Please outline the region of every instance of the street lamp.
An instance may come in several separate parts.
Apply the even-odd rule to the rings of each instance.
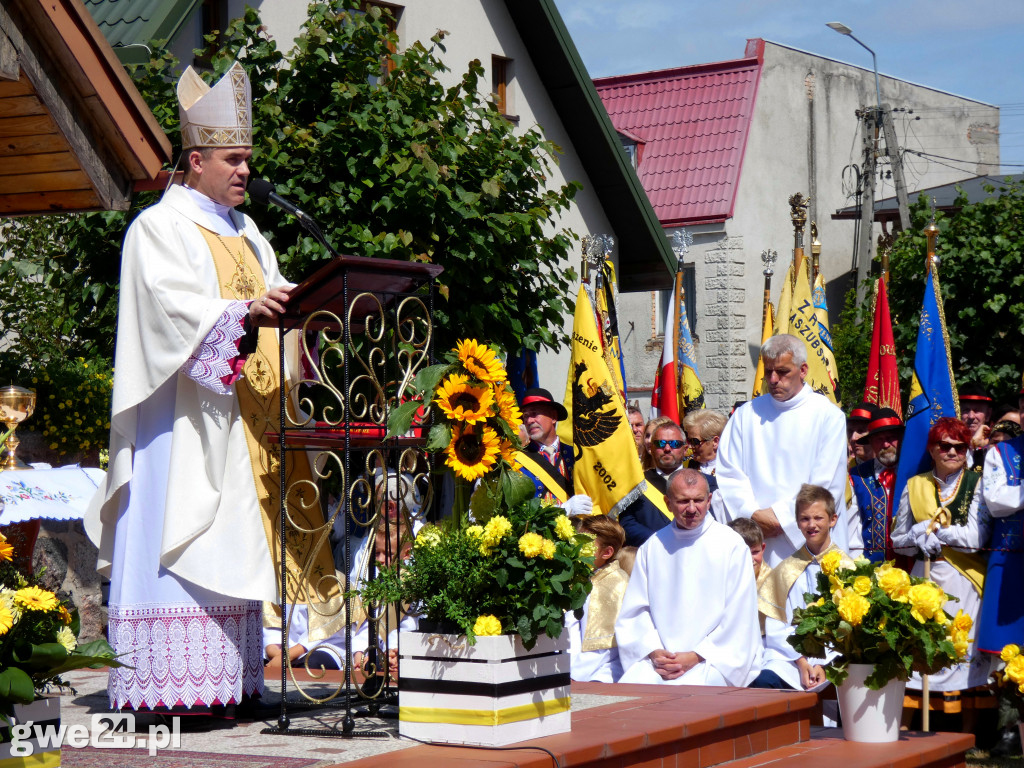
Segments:
[[[876,121],[880,121],[881,117],[881,104],[879,78],[877,64],[876,54],[872,49],[852,34],[852,30],[848,27],[840,22],[829,22],[825,25],[838,33],[849,37],[865,49],[870,52],[872,57],[876,88],[876,104],[877,108],[876,117]]]

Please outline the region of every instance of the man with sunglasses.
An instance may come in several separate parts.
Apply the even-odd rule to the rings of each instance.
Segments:
[[[687,443],[682,429],[676,423],[668,423],[657,428],[652,439],[652,455],[655,466],[646,472],[645,476],[648,482],[664,495],[667,490],[667,481],[670,475],[682,465],[686,453]]]
[[[846,552],[849,545],[844,495],[847,482],[847,457],[845,416],[841,410],[806,384],[808,350],[802,340],[789,334],[779,334],[768,340],[760,349],[769,391],[738,408],[725,427],[719,446],[716,476],[724,504],[726,521],[742,517],[749,517],[762,528],[767,544],[765,560],[773,567],[804,545],[804,538],[796,524],[795,498],[804,483],[826,487],[833,495],[840,514],[833,541]]]

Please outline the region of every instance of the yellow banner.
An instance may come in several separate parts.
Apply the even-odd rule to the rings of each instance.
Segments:
[[[596,510],[616,516],[642,493],[641,484],[645,482],[633,437],[622,401],[604,358],[594,312],[585,288],[581,286],[577,299],[572,338],[572,356],[568,378],[567,401],[571,400],[572,443],[575,450],[574,482],[576,493],[585,493],[593,499]]]
[[[818,312],[813,299],[808,268],[808,260],[804,257],[798,266],[797,278],[792,297],[792,306],[789,317],[789,333],[802,339],[807,347],[807,357],[808,371],[806,381],[813,389],[829,398],[831,402],[838,404],[836,369],[832,351],[822,339],[819,326],[820,321]],[[825,320],[827,334],[827,316]]]
[[[767,392],[764,377],[764,364],[759,354],[758,358],[751,398],[755,398]],[[767,311],[763,320],[763,326],[761,342],[762,346],[774,335],[775,315],[774,309],[770,301],[767,307]]]
[[[789,320],[792,308],[794,276],[794,270],[791,262],[784,279],[778,303],[778,308],[776,314],[776,321],[774,329],[774,334],[781,334],[790,333],[789,328]]]

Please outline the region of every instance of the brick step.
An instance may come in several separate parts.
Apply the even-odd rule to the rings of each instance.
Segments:
[[[973,735],[936,732],[931,733],[901,732],[899,741],[893,743],[871,744],[844,741],[841,729],[813,727],[810,741],[791,745],[727,763],[724,768],[820,768],[831,764],[845,768],[958,768],[966,765],[964,753],[974,745]]]

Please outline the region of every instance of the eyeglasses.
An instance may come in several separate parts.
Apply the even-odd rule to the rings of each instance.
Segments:
[[[690,447],[695,448],[699,448],[703,444],[713,439],[714,438],[709,437],[704,439],[698,438],[688,438],[687,442]]]
[[[668,440],[658,439],[651,442],[655,448],[663,449],[667,447],[675,450],[683,447],[685,443],[683,440],[675,439]]]
[[[953,449],[958,454],[966,454],[969,446],[965,443],[953,443],[946,441],[939,441],[936,445],[941,453],[946,453]]]

